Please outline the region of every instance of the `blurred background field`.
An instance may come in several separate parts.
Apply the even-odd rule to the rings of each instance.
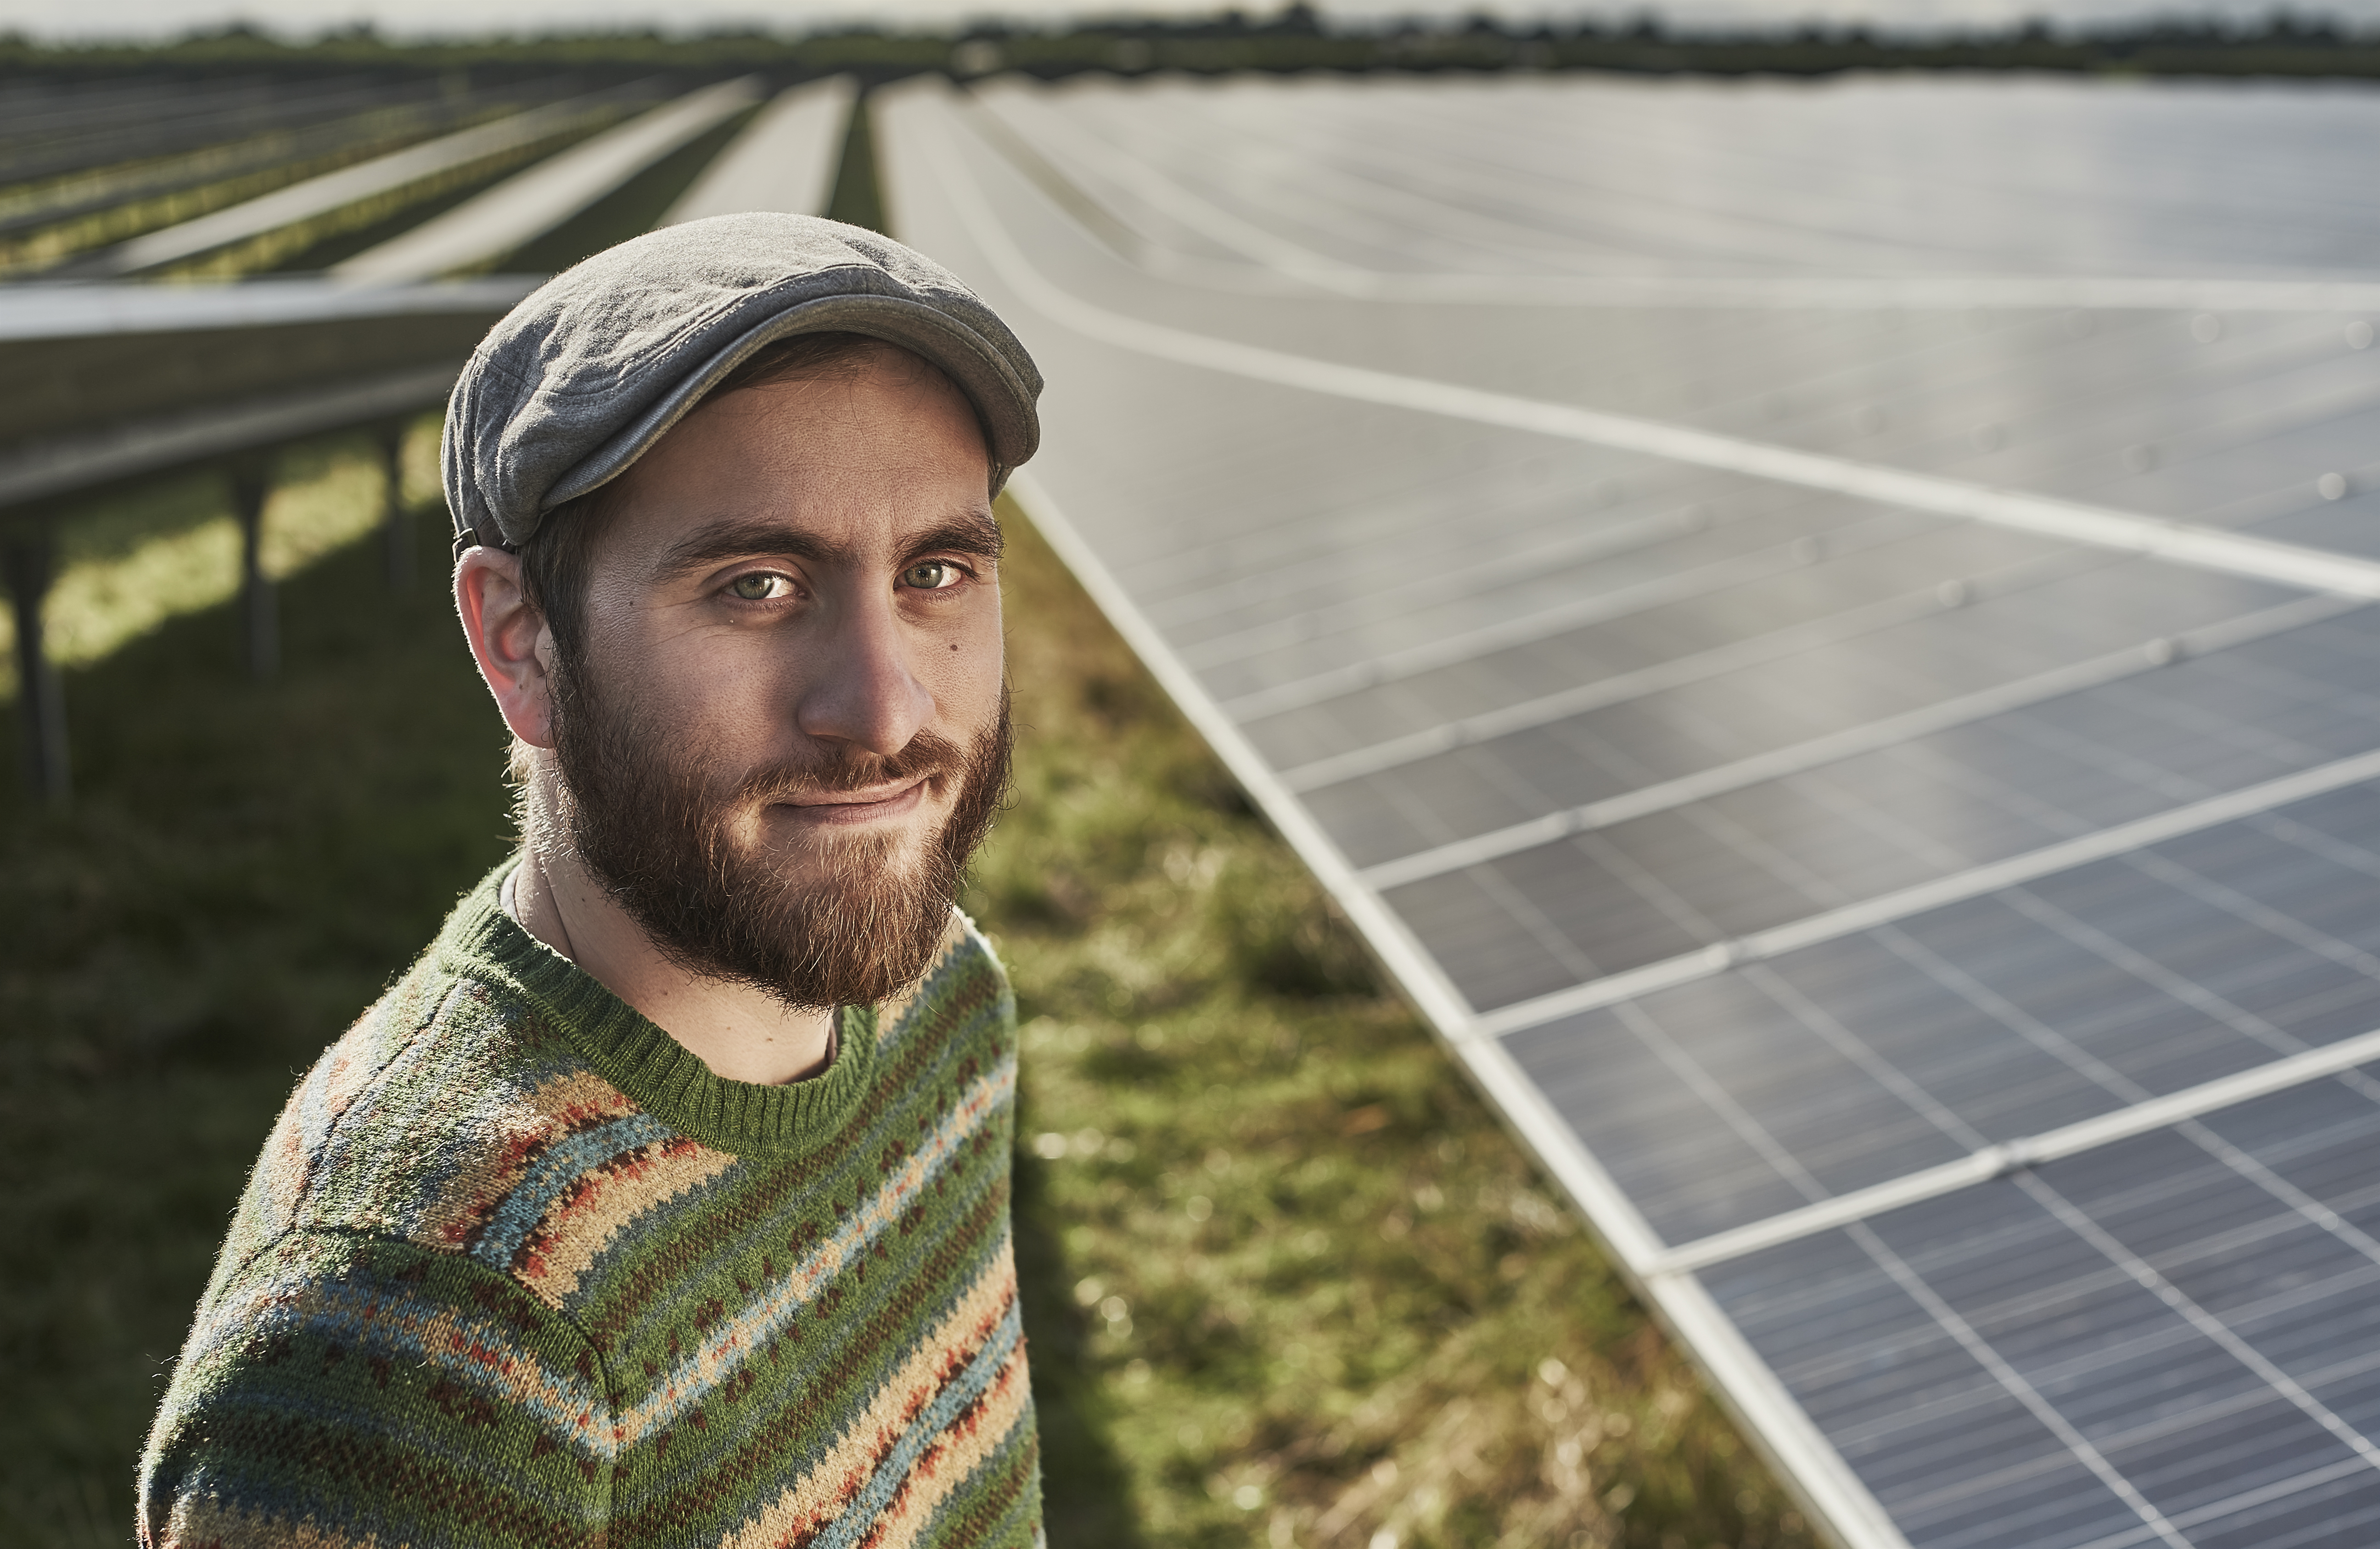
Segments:
[[[1537,1173],[1375,972],[1316,886],[1014,507],[1005,585],[1020,738],[1018,799],[978,864],[965,903],[997,938],[1019,986],[1025,1054],[1018,1224],[1055,1544],[1542,1544],[1756,1549],[1810,1542],[1800,1518]],[[380,465],[366,440],[331,437],[282,454],[264,530],[282,603],[283,673],[260,684],[242,672],[235,527],[213,473],[154,482],[91,503],[66,526],[49,617],[71,720],[76,800],[56,811],[12,791],[0,832],[0,1543],[30,1548],[124,1543],[138,1446],[247,1168],[297,1073],[423,946],[452,900],[509,849],[500,732],[451,623],[431,420],[420,421],[403,452],[415,587],[392,592],[380,546]],[[516,260],[552,267],[646,227],[702,163],[689,147]],[[880,223],[864,121],[845,150],[835,212]]]

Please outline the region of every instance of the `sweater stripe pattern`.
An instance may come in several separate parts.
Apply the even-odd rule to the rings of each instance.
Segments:
[[[264,1146],[176,1367],[142,1462],[140,1533],[146,1548],[601,1545],[608,1549],[870,1549],[1041,1543],[1038,1454],[1008,1224],[1016,1068],[1014,998],[987,942],[957,914],[922,982],[894,1002],[843,1011],[836,1059],[817,1078],[774,1088],[726,1081],[501,912],[501,869],[461,903],[431,950],[302,1080]]]

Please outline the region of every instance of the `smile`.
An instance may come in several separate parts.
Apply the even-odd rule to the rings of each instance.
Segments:
[[[804,822],[820,826],[863,825],[904,817],[922,806],[929,779],[922,776],[911,781],[856,792],[842,792],[812,797],[796,798],[778,805]]]

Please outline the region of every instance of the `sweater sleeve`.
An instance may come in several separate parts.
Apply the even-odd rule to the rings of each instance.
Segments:
[[[141,1461],[139,1531],[143,1549],[190,1549],[226,1544],[556,1546],[600,1543],[609,1516],[614,1431],[603,1371],[593,1349],[569,1319],[474,1259],[399,1240],[349,1233],[297,1231],[278,1240],[215,1289],[195,1323]]]

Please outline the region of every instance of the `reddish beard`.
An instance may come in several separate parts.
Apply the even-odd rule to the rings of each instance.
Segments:
[[[638,708],[592,691],[577,670],[556,673],[552,737],[563,780],[562,828],[579,860],[672,962],[704,977],[753,985],[792,1008],[821,1010],[881,1001],[917,982],[936,956],[965,865],[1005,802],[1013,732],[1004,689],[996,719],[964,748],[928,730],[889,758],[831,744],[809,764],[771,766],[722,782],[707,776],[705,758]],[[808,828],[796,855],[753,842],[768,805],[925,779],[955,792],[950,817],[921,842],[880,831]]]

